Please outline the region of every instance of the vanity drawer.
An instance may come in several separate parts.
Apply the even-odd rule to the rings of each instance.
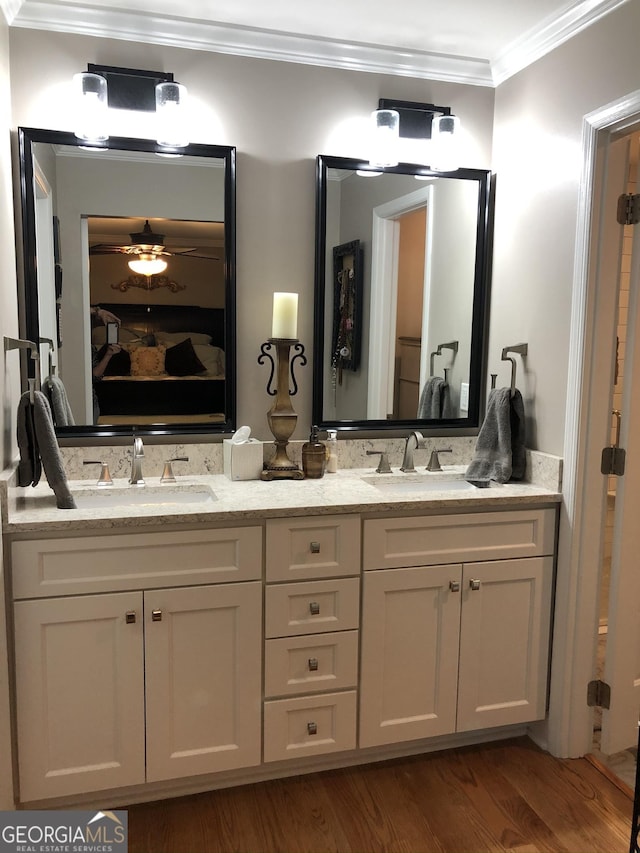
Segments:
[[[365,520],[364,524],[363,566],[365,570],[505,559],[552,555],[555,547],[556,509],[531,509],[526,510],[448,515]]]
[[[122,535],[17,541],[11,545],[13,588],[14,598],[29,598],[158,587],[193,585],[262,579],[262,530],[258,527],[239,527],[235,528],[159,533],[138,533]]]
[[[328,516],[293,519],[274,519],[266,522],[266,581],[283,581],[355,575],[360,574],[360,516]]]
[[[268,762],[354,749],[356,745],[356,691],[348,691],[343,693],[328,694],[321,696],[292,698],[265,702],[264,711],[264,761]]]
[[[270,697],[342,689],[356,686],[358,670],[358,631],[345,631],[311,636],[293,637],[266,640],[265,653],[265,695]]]
[[[333,580],[268,586],[265,591],[265,634],[267,638],[294,636],[305,634],[353,629],[358,627],[359,615],[359,578],[346,578]]]

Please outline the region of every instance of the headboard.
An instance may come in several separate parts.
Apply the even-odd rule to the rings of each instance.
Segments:
[[[158,331],[175,332],[201,332],[211,335],[213,345],[224,349],[225,337],[225,312],[223,308],[203,308],[198,306],[130,304],[122,303],[106,303],[100,302],[101,306],[121,319],[121,326],[142,336]]]

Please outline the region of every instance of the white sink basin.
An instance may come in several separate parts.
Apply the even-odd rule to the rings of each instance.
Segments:
[[[409,494],[429,492],[474,491],[477,487],[463,479],[461,475],[428,474],[416,475],[380,475],[362,478],[363,482],[373,486],[383,492],[391,494]]]
[[[113,487],[101,487],[90,489],[79,489],[73,492],[77,508],[94,509],[121,507],[174,507],[189,504],[212,502],[217,499],[215,494],[208,486],[188,484],[178,485],[162,486],[132,486],[123,488]]]

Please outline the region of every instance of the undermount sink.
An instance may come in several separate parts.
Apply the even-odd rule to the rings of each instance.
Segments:
[[[363,482],[373,486],[381,491],[392,494],[408,494],[428,492],[461,491],[476,490],[476,486],[462,478],[462,475],[452,475],[437,473],[424,473],[426,474],[379,475],[362,478]]]
[[[178,485],[167,486],[132,486],[123,488],[115,487],[99,487],[91,489],[77,489],[73,494],[77,508],[92,509],[119,507],[174,507],[189,504],[212,502],[217,499],[215,494],[208,486],[188,484]]]

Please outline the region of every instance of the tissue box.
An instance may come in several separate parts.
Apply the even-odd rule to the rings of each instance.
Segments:
[[[224,473],[229,479],[238,481],[259,479],[263,468],[263,442],[252,438],[244,443],[234,443],[229,439],[223,439],[223,466]]]

